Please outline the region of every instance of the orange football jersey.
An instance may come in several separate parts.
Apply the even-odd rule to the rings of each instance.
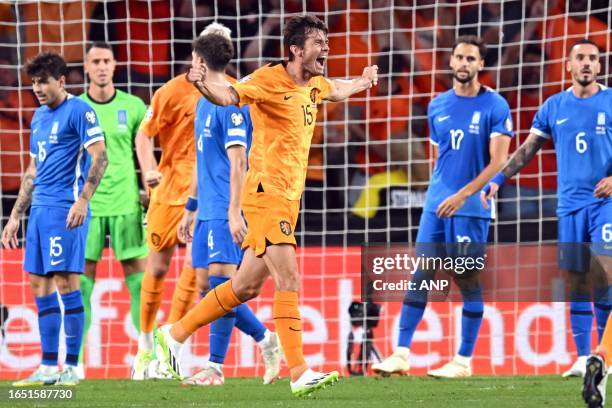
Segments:
[[[187,199],[195,163],[195,150],[194,121],[196,105],[201,95],[197,89],[182,74],[170,80],[155,92],[151,104],[140,127],[141,131],[149,137],[158,137],[162,153],[159,165],[159,170],[162,174],[162,179],[160,185],[153,189],[151,195],[151,201],[171,205],[184,205]]]
[[[299,200],[303,191],[308,163],[308,156],[318,110],[317,107],[331,91],[331,84],[328,79],[321,76],[311,78],[307,86],[299,86],[289,76],[282,62],[262,67],[232,86],[240,97],[240,104],[249,104],[253,128],[253,137],[249,155],[249,168],[243,188],[243,192],[256,192],[260,183],[264,191],[279,194],[290,200]]]

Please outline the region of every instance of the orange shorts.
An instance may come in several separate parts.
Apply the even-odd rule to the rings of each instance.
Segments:
[[[153,202],[151,202],[148,209],[146,218],[147,222],[146,237],[149,248],[154,251],[159,252],[167,248],[176,246],[179,242],[177,233],[177,229],[184,213],[184,205],[169,205]]]
[[[294,231],[298,218],[300,206],[300,200],[289,200],[279,195],[262,192],[258,193],[247,193],[243,195],[242,206],[243,213],[247,224],[247,234],[242,244],[243,249],[250,247],[255,251],[256,256],[261,256],[266,250],[267,245],[276,244],[290,244],[296,247],[296,240],[294,235]]]

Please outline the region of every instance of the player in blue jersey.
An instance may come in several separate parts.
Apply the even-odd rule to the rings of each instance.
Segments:
[[[434,147],[435,169],[429,186],[416,240],[418,253],[445,257],[438,251],[444,247],[443,243],[469,243],[479,248],[473,256],[482,256],[487,238],[491,212],[482,208],[477,194],[506,161],[512,132],[512,121],[508,104],[499,94],[479,83],[477,74],[483,69],[486,47],[482,40],[473,36],[458,37],[453,46],[450,62],[454,77],[454,88],[441,94],[431,101],[428,108],[428,115],[431,143]],[[455,280],[461,291],[463,302],[461,341],[460,347],[455,357],[441,368],[429,371],[429,375],[437,377],[466,377],[471,375],[471,359],[482,319],[484,307],[476,270],[464,274],[465,278]],[[398,344],[394,353],[382,362],[373,365],[373,370],[381,375],[404,374],[408,372],[410,347],[418,324],[422,318],[427,302],[427,294],[408,291],[401,312]],[[417,270],[413,279],[419,288],[419,282],[430,278],[435,271]],[[452,249],[447,255],[455,254]]]
[[[81,345],[84,315],[78,276],[84,272],[85,246],[89,213],[88,205],[103,175],[108,162],[105,147],[103,134],[94,111],[86,102],[67,93],[64,88],[67,65],[60,55],[49,52],[40,54],[27,64],[26,71],[32,82],[33,91],[42,106],[36,110],[31,125],[30,148],[30,163],[24,175],[18,197],[2,234],[2,242],[5,248],[18,248],[17,235],[21,217],[31,202],[31,207],[26,236],[24,268],[29,274],[31,286],[38,309],[38,320],[42,352],[42,364],[28,379],[15,382],[13,386],[30,386],[54,384],[70,386],[78,383],[76,368]],[[61,373],[58,368],[58,352],[62,317],[66,342],[66,358]],[[57,292],[59,293],[65,310],[62,316]]]
[[[571,327],[578,354],[577,360],[563,376],[587,376],[592,379],[592,373],[587,368],[587,358],[590,351],[593,307],[587,281],[591,276],[585,272],[589,270],[594,273],[602,267],[610,273],[612,249],[608,243],[612,242],[612,177],[612,92],[595,81],[600,71],[599,51],[595,43],[587,39],[578,41],[571,47],[566,67],[572,78],[572,87],[547,99],[535,116],[529,137],[499,173],[484,190],[483,196],[492,197],[504,181],[519,172],[535,155],[548,139],[552,138],[554,142],[558,169],[558,240],[560,244],[559,268],[570,271],[571,282],[570,315]],[[607,321],[611,304],[607,294],[608,288],[606,282],[595,289],[594,311],[600,338]],[[579,243],[590,243],[596,261],[589,265]]]
[[[189,199],[186,206],[185,215],[179,227],[178,236],[185,241],[192,241],[192,261],[198,281],[208,280],[208,286],[211,290],[228,280],[236,271],[242,259],[240,244],[246,234],[246,226],[240,210],[240,195],[247,164],[247,152],[251,142],[252,130],[248,106],[242,108],[232,105],[226,107],[216,106],[201,96],[196,108],[195,124],[196,152],[196,169]],[[225,383],[222,368],[234,325],[254,338],[260,347],[265,365],[264,384],[272,383],[277,377],[280,369],[280,350],[276,333],[270,332],[255,316],[246,304],[242,304],[229,313],[212,323],[210,331],[210,358],[206,367],[195,375],[182,382],[188,385],[220,385]],[[221,32],[199,36],[194,43],[194,58],[198,64],[203,59],[210,70],[210,74],[220,81],[225,81],[225,69],[233,55],[233,47],[230,39]],[[192,237],[190,231],[197,207],[197,216]]]

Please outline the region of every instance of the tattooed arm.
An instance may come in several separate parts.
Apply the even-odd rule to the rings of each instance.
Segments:
[[[523,167],[527,165],[530,161],[542,147],[546,143],[547,139],[532,133],[530,133],[527,139],[511,157],[504,166],[501,171],[508,180],[520,171]]]
[[[88,204],[103,176],[108,163],[108,159],[104,142],[98,141],[88,146],[86,151],[91,155],[92,160],[82,192],[76,201],[70,209],[66,222],[67,228],[74,228],[83,224],[87,215]]]
[[[34,188],[34,184],[33,183],[36,176],[36,158],[31,156],[30,162],[23,177],[17,199],[12,210],[7,223],[2,233],[2,243],[5,248],[14,249],[18,247],[17,234],[20,223],[20,218],[30,205]]]
[[[498,174],[503,175],[501,179],[509,179],[519,172],[523,167],[527,165],[530,161],[542,147],[546,143],[547,139],[532,133],[530,133],[527,139],[511,157],[506,163]],[[500,185],[496,181],[497,175],[490,182],[486,191],[482,191],[480,198],[481,202],[485,208],[489,208],[487,200],[490,200],[496,193],[499,189]]]

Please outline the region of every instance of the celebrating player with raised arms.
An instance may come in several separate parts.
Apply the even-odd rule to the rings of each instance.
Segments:
[[[597,259],[597,268],[603,266],[605,272],[612,273],[612,205],[612,92],[595,81],[600,71],[599,50],[594,42],[586,39],[578,41],[570,48],[566,67],[572,78],[572,87],[547,99],[535,116],[529,136],[504,167],[491,181],[483,193],[483,200],[492,196],[504,181],[518,173],[535,155],[548,139],[553,138],[557,158],[558,176],[558,240],[561,245],[559,267],[569,271],[571,279],[570,318],[572,332],[578,355],[577,361],[563,376],[585,376],[584,397],[587,403],[603,403],[605,396],[606,367],[602,358],[596,354],[587,364],[587,358],[590,351],[593,307],[590,293],[585,287],[591,265],[586,264],[579,243],[592,242],[591,250]],[[612,345],[612,327],[604,333],[611,305],[607,286],[608,279],[603,287],[595,288],[595,316],[602,345],[608,351]],[[612,356],[606,354],[607,366],[612,362]]]
[[[377,66],[366,67],[361,78],[346,81],[326,79],[322,76],[329,51],[326,24],[312,15],[291,17],[284,27],[284,41],[289,48],[289,60],[264,66],[238,83],[230,86],[214,76],[208,77],[206,65],[190,70],[190,77],[205,97],[216,105],[249,104],[253,126],[253,141],[249,156],[249,167],[242,191],[241,203],[248,229],[242,245],[245,250],[243,261],[235,276],[213,289],[182,319],[173,325],[163,326],[158,332],[158,341],[167,363],[176,366],[182,345],[197,329],[219,318],[241,304],[258,295],[268,276],[272,275],[276,289],[273,302],[273,319],[290,371],[292,393],[297,396],[307,395],[336,381],[339,373],[318,373],[309,368],[304,358],[302,346],[302,322],[300,317],[298,296],[300,281],[295,251],[296,241],[294,235],[306,173],[309,148],[315,125],[318,105],[325,100],[340,101],[377,83]]]
[[[84,100],[95,110],[104,133],[109,163],[104,176],[90,203],[92,215],[90,220],[87,238],[85,274],[81,275],[81,288],[85,312],[84,345],[91,322],[91,298],[94,286],[97,262],[101,259],[107,233],[116,258],[121,263],[130,297],[130,310],[132,322],[139,332],[140,326],[140,297],[141,285],[148,249],[145,240],[142,209],[140,201],[133,151],[134,138],[146,111],[146,106],[140,98],[114,88],[113,77],[116,63],[111,46],[105,43],[93,43],[87,50],[85,68],[90,80],[88,91],[79,97]],[[82,365],[79,365],[79,375],[84,374]]]
[[[491,212],[480,205],[478,194],[486,183],[503,165],[507,158],[512,131],[512,121],[508,104],[502,96],[479,83],[478,76],[484,65],[486,54],[486,46],[480,38],[472,36],[458,37],[453,45],[450,63],[454,77],[454,87],[433,99],[428,106],[428,117],[431,143],[434,149],[435,167],[420,222],[417,237],[417,253],[445,257],[453,254],[438,253],[447,246],[438,243],[467,243],[478,248],[474,256],[483,256],[491,217]],[[438,369],[428,371],[430,376],[451,378],[471,376],[471,359],[481,324],[484,308],[477,270],[454,276],[463,298],[460,347],[452,361]],[[418,324],[421,320],[427,304],[427,294],[410,291],[406,295],[401,312],[398,343],[394,353],[382,362],[373,365],[373,370],[382,375],[408,372],[410,348]],[[417,270],[412,280],[417,283],[431,277],[436,271]]]
[[[27,63],[26,71],[32,82],[33,91],[42,106],[36,110],[31,126],[30,147],[30,163],[24,175],[18,197],[2,234],[2,242],[5,248],[16,248],[20,218],[31,203],[30,218],[27,226],[24,268],[30,275],[30,282],[38,310],[38,322],[42,352],[42,364],[29,378],[15,382],[13,386],[35,386],[55,384],[68,386],[78,384],[77,367],[83,334],[84,316],[79,276],[85,269],[85,247],[89,214],[88,205],[103,175],[108,162],[103,134],[94,111],[86,102],[67,93],[64,88],[67,69],[64,59],[56,53],[43,52]],[[66,356],[63,372],[58,371],[58,354],[62,318],[66,343]],[[57,291],[65,309],[62,317]]]
[[[251,143],[252,127],[247,105],[241,109],[234,105],[220,107],[201,97],[196,108],[195,129],[197,171],[194,171],[191,195],[186,205],[185,214],[179,228],[179,238],[192,242],[192,262],[199,280],[208,280],[209,288],[213,289],[229,279],[235,272],[242,259],[240,244],[246,232],[246,227],[240,211],[240,194],[247,165],[247,151]],[[197,374],[183,381],[187,385],[220,385],[224,383],[223,366],[234,325],[254,339],[261,349],[265,366],[264,384],[272,383],[277,377],[280,369],[280,352],[277,335],[267,329],[257,318],[246,304],[242,304],[212,323],[210,329],[210,357],[207,366]],[[204,61],[209,69],[209,75],[220,81],[224,81],[226,67],[235,53],[226,27],[226,31],[219,29],[208,35],[202,35],[194,41],[192,66],[197,67]],[[197,209],[197,216],[193,237],[190,232]]]

